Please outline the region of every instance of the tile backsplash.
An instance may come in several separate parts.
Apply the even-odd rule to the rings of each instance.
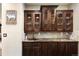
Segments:
[[[71,33],[63,32],[41,32],[37,33],[30,33],[26,35],[28,39],[29,38],[66,38],[66,39],[70,38]]]

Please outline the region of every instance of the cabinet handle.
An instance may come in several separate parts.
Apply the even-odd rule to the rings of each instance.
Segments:
[[[7,33],[3,33],[3,37],[7,37]]]

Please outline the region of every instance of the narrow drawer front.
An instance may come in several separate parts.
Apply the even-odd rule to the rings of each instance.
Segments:
[[[32,46],[32,43],[28,42],[23,42],[23,46],[26,47]]]
[[[41,46],[41,44],[37,42],[23,42],[23,46]]]

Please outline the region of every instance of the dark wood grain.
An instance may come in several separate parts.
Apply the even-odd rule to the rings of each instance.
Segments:
[[[56,13],[56,23],[57,31],[60,32],[73,32],[73,10],[57,10]]]
[[[25,10],[24,13],[24,31],[25,33],[32,32],[39,32],[40,31],[41,19],[41,12],[38,10]]]
[[[22,47],[22,55],[25,56],[77,56],[78,54],[78,42],[23,42],[22,45],[23,49]]]

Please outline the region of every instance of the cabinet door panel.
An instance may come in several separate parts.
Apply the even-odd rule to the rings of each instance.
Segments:
[[[34,32],[39,32],[41,27],[41,13],[39,12],[35,12],[33,13],[34,21],[33,20],[34,24],[33,23],[34,27]]]
[[[40,30],[40,24],[34,24],[34,32],[39,32]]]
[[[61,56],[77,56],[78,52],[78,46],[77,42],[58,42],[58,55]]]
[[[57,31],[59,32],[63,32],[64,30],[64,18],[63,11],[59,10],[57,10],[56,13],[56,21]]]
[[[32,56],[33,55],[32,44],[33,43],[27,42],[23,42],[22,45],[22,55],[25,56]]]
[[[50,11],[50,18],[49,16],[50,22],[50,26],[51,30],[49,31],[56,31],[56,21],[54,13],[54,8],[50,8],[49,13]]]
[[[73,30],[73,10],[57,10],[56,13],[56,17],[57,27],[57,31],[64,32],[72,32]]]
[[[30,13],[31,14],[27,13],[25,17],[26,17],[25,20],[27,23],[32,22],[32,14]]]
[[[66,56],[66,42],[58,42],[58,56]]]
[[[74,31],[73,30],[73,10],[68,10],[66,11],[65,12],[65,31],[70,32]]]
[[[46,7],[48,6],[44,7],[46,6],[42,7],[41,11],[42,9],[42,31],[53,31],[53,27],[52,24],[54,24],[54,20],[55,22],[54,17],[54,8],[52,7]],[[52,26],[52,27],[51,28],[51,26]]]
[[[24,30],[25,34],[27,32],[33,32],[33,14],[32,13],[34,12],[30,11],[24,11]]]
[[[41,51],[41,44],[38,42],[33,42],[32,45],[32,54],[33,52],[32,56],[40,56],[41,52],[40,49]]]
[[[45,42],[42,42],[41,45],[41,56],[47,56],[49,54],[47,53],[48,49],[47,44],[49,43]]]
[[[38,11],[28,10],[26,11],[25,9],[24,14],[24,30],[25,34],[27,32],[39,32],[40,31],[41,21],[41,12],[37,10]]]
[[[31,24],[25,24],[25,28],[24,28],[26,32],[33,32],[33,25]]]
[[[51,30],[50,25],[46,24],[43,24],[42,27],[42,31],[50,31]]]
[[[56,26],[56,22],[55,24],[51,24],[51,31],[55,31],[56,32],[57,31]]]
[[[74,43],[73,41],[71,44],[72,52],[72,56],[77,56],[78,54],[78,43],[76,42]]]
[[[28,42],[23,42],[23,53],[22,51],[23,54],[21,55],[26,56],[40,56],[41,54],[41,50],[40,52],[41,48],[41,44],[37,42],[32,42],[26,43]]]
[[[28,46],[30,47],[23,47],[23,56],[32,56],[33,54],[32,47]]]
[[[57,46],[57,42],[49,42],[48,45],[48,56],[57,56],[58,52],[58,51],[57,48],[58,50]]]
[[[33,49],[33,56],[40,56],[41,54],[40,48],[42,47],[37,46],[39,47],[35,47],[31,48]]]
[[[50,23],[49,16],[50,18],[49,11],[45,6],[42,10],[42,30],[45,31],[49,31],[50,27]]]

